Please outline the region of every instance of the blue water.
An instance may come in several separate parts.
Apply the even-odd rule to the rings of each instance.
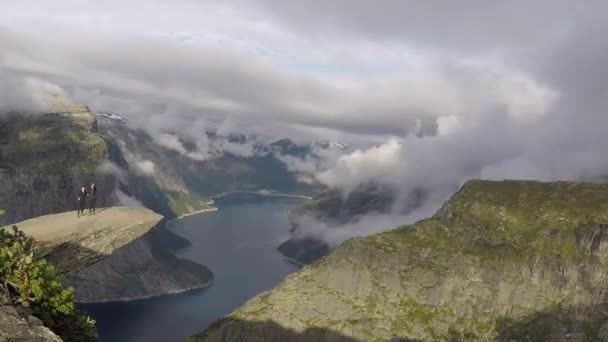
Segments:
[[[169,222],[169,229],[189,240],[193,246],[179,252],[179,256],[198,262],[210,268],[214,273],[215,279],[213,285],[205,289],[184,293],[128,302],[92,304],[82,306],[96,321],[102,341],[114,342],[131,341],[138,342],[169,341],[183,341],[189,336],[204,329],[215,320],[229,313],[257,294],[276,285],[290,273],[297,271],[298,267],[284,260],[276,250],[277,246],[288,238],[287,210],[295,205],[298,201],[285,200],[233,205],[222,203],[219,211],[192,216]]]

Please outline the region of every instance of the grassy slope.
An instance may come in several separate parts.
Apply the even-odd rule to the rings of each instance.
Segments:
[[[426,340],[498,338],[524,340],[546,340],[548,334],[564,329],[579,330],[589,341],[598,337],[599,323],[589,312],[603,303],[597,294],[603,291],[608,261],[604,252],[602,223],[608,222],[608,185],[559,182],[553,183],[510,181],[499,182],[470,181],[449,200],[435,217],[366,238],[349,240],[327,257],[289,277],[275,289],[260,295],[232,314],[225,324],[219,323],[206,336],[210,338],[219,333],[246,334],[247,325],[235,324],[234,320],[245,322],[273,321],[299,331],[316,327],[340,331],[364,340],[381,340],[396,336]],[[533,320],[543,316],[542,324]]]
[[[98,134],[89,131],[90,118],[54,117],[38,117],[34,118],[27,118],[13,119],[11,133],[5,148],[5,157],[2,163],[14,169],[25,169],[31,172],[38,172],[46,174],[85,173],[92,173],[98,164],[107,154],[107,146],[103,138]]]

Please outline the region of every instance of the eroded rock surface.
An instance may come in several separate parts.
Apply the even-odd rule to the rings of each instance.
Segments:
[[[247,341],[252,334],[266,336],[275,341],[287,338],[294,332],[317,341],[341,340],[344,336],[363,341],[380,341],[396,339],[430,341],[434,340],[565,341],[608,340],[606,293],[608,289],[608,185],[559,182],[551,183],[508,181],[501,182],[471,181],[455,194],[433,218],[370,237],[349,240],[328,256],[290,276],[277,287],[256,297],[230,315],[193,339],[199,341]]]

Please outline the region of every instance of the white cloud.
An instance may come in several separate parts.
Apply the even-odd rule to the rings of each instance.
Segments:
[[[328,170],[320,172],[317,176],[318,180],[326,184],[337,187],[349,192],[359,185],[372,180],[378,180],[386,184],[396,185],[401,178],[398,174],[403,168],[402,160],[403,147],[401,143],[396,140],[391,140],[386,143],[377,147],[373,147],[367,150],[357,150],[338,159],[335,166]]]
[[[124,115],[134,127],[145,129],[163,146],[196,159],[208,159],[214,152],[204,130],[218,128],[220,132],[252,133],[307,142],[315,139],[345,140],[356,147],[347,156],[318,154],[314,159],[282,157],[287,166],[305,180],[313,176],[327,184],[348,191],[362,182],[373,181],[396,185],[403,195],[421,187],[429,192],[428,208],[436,206],[468,178],[594,179],[608,171],[604,130],[608,127],[606,62],[608,25],[604,17],[606,2],[530,1],[517,0],[496,4],[480,0],[460,2],[434,1],[363,1],[353,0],[282,2],[261,0],[241,1],[91,1],[64,0],[52,1],[0,1],[4,13],[0,33],[0,111],[39,109],[36,93],[50,84],[98,109]],[[241,155],[251,154],[252,146],[223,143],[218,148]],[[194,145],[186,148],[178,135]]]
[[[143,206],[142,202],[141,202],[135,198],[128,195],[118,189],[116,189],[114,193],[114,197],[115,195],[118,200],[118,204],[129,207],[143,207]]]
[[[181,154],[186,154],[187,151],[179,139],[175,134],[161,133],[159,135],[154,137],[156,142],[161,146],[166,148],[177,152]]]
[[[149,175],[153,175],[155,171],[155,165],[152,161],[148,160],[142,160],[140,161],[136,161],[135,164],[140,171],[144,173]]]

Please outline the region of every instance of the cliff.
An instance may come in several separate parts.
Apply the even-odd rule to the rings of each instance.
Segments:
[[[20,341],[43,342],[59,342],[63,340],[47,328],[43,326],[39,320],[32,317],[29,320],[21,317],[13,305],[4,305],[7,303],[0,303],[0,341]]]
[[[608,307],[606,295],[608,286],[608,185],[560,182],[550,183],[515,181],[469,181],[431,218],[374,236],[349,240],[328,256],[290,276],[274,289],[259,295],[231,314],[194,337],[194,341],[251,341],[250,336],[259,336],[260,341],[302,340],[331,341],[438,340],[559,341],[608,340]]]
[[[75,211],[38,217],[15,224],[24,232],[34,238],[39,246],[40,254],[54,265],[57,272],[67,276],[78,273],[87,267],[111,255],[119,249],[140,238],[158,224],[163,217],[147,209],[142,208],[114,207],[110,208],[100,208],[95,215],[86,215],[78,218]]]
[[[6,211],[4,222],[14,222],[33,217],[74,209],[76,205],[75,197],[80,186],[95,181],[100,192],[98,205],[109,205],[114,187],[114,178],[109,175],[96,174],[96,168],[107,158],[108,147],[102,136],[94,131],[96,121],[91,114],[81,113],[77,116],[53,115],[45,115],[30,117],[15,115],[0,118],[0,189],[0,203]]]
[[[141,208],[114,207],[99,209],[96,215],[78,218],[75,212],[62,213],[35,218],[16,224],[23,232],[34,237],[39,246],[40,254],[55,265],[57,272],[65,278],[65,284],[75,288],[75,299],[79,302],[93,302],[132,299],[183,291],[208,285],[212,278],[212,273],[206,268],[193,262],[178,258],[165,248],[159,248],[153,243],[160,235],[167,234],[162,226],[163,217],[147,209]]]
[[[97,207],[107,207],[118,204],[143,205],[171,218],[207,207],[206,200],[189,193],[166,152],[160,148],[144,148],[148,139],[130,149],[120,147],[129,144],[131,138],[141,140],[141,135],[118,122],[122,135],[114,135],[109,123],[98,121],[85,105],[55,102],[51,113],[37,116],[11,115],[0,117],[0,190],[0,207],[6,210],[6,215],[0,217],[0,225],[16,222],[39,216],[75,210],[77,192],[81,185],[95,182],[98,189]],[[171,249],[166,247],[165,241],[180,239],[160,225],[157,229],[124,246],[116,245],[95,246],[91,249],[83,249],[81,244],[57,243],[62,247],[48,255],[52,262],[56,262],[60,271],[66,270],[67,284],[77,287],[77,301],[98,301],[144,297],[202,287],[209,283],[212,278],[211,272],[203,266],[176,257]],[[89,232],[84,228],[95,227],[111,219],[111,212],[100,212],[101,216],[87,217],[76,221],[75,215],[67,214],[67,225],[79,224],[74,231]],[[88,262],[92,265],[111,252],[95,248],[113,248],[111,256],[94,266],[97,271],[87,268],[76,274],[68,262]],[[144,174],[138,167],[137,162],[155,156],[153,175]],[[60,253],[77,253],[60,249],[68,247],[78,249],[80,259],[64,259]],[[97,241],[94,233],[88,235],[91,243]],[[86,237],[66,236],[72,241]],[[48,216],[31,222],[52,219]],[[61,233],[52,229],[52,234]]]
[[[81,271],[105,258],[136,240],[157,224],[162,217],[147,210],[131,208],[112,208],[101,210],[99,215],[80,218],[76,218],[74,212],[37,218],[22,223],[23,229],[4,227],[0,231],[0,328],[1,340],[14,341],[58,341],[62,338],[68,341],[93,341],[97,340],[94,322],[74,308],[74,289],[64,287],[62,278]],[[48,263],[48,259],[53,258],[58,267]],[[101,214],[107,211],[108,215]]]

